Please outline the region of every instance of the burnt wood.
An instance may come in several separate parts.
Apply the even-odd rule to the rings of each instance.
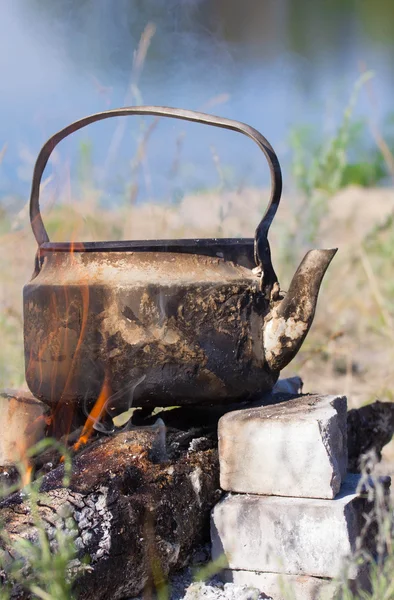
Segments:
[[[170,573],[185,566],[190,560],[196,545],[209,540],[209,513],[220,497],[218,460],[214,437],[206,430],[196,429],[192,432],[169,429],[165,452],[158,428],[131,430],[97,440],[84,449],[73,461],[73,472],[70,485],[63,488],[63,466],[59,466],[49,472],[42,481],[40,498],[37,510],[52,546],[56,549],[55,532],[56,522],[71,535],[70,518],[75,522],[77,530],[76,544],[79,556],[72,566],[72,572],[77,574],[74,590],[78,600],[100,600],[128,598],[157,587],[168,578]],[[38,535],[26,497],[17,492],[0,502],[0,518],[12,541],[23,537],[38,544]],[[20,586],[14,585],[12,598],[30,597]],[[12,547],[2,539],[0,546],[13,557]],[[84,557],[89,557],[89,569],[85,571],[81,562]],[[7,573],[0,571],[0,581],[7,583]],[[29,578],[29,568],[25,564],[24,577]]]
[[[378,400],[372,403],[357,409],[353,409],[348,412],[347,426],[348,440],[348,470],[355,473],[360,471],[360,463],[362,456],[372,451],[376,452],[377,458],[380,462],[382,448],[391,441],[394,433],[394,403],[390,402],[382,402]]]

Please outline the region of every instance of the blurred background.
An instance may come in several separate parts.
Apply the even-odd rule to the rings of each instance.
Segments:
[[[283,168],[285,192],[271,235],[272,258],[284,290],[304,252],[312,247],[339,246],[339,252],[326,277],[313,328],[296,360],[283,373],[302,375],[306,391],[347,393],[351,407],[375,400],[394,400],[394,234],[393,227],[394,193],[394,69],[394,3],[390,0],[334,0],[325,3],[300,0],[77,0],[15,0],[0,3],[1,126],[0,131],[0,388],[23,386],[22,286],[31,276],[36,248],[28,220],[28,199],[34,161],[45,139],[67,124],[90,113],[125,105],[153,104],[195,109],[243,121],[260,130],[274,146]],[[53,241],[206,236],[252,236],[268,200],[269,180],[264,158],[251,141],[235,133],[172,120],[130,117],[94,124],[58,145],[44,174],[41,197],[45,223]]]
[[[11,209],[23,207],[28,192],[33,162],[44,140],[66,124],[89,113],[127,104],[155,104],[205,110],[249,123],[262,131],[275,147],[283,164],[287,185],[292,157],[289,139],[294,128],[310,129],[310,143],[322,143],[339,124],[360,73],[373,69],[375,75],[369,88],[359,95],[353,109],[354,120],[372,118],[393,135],[392,115],[394,42],[392,34],[394,6],[390,0],[347,0],[313,3],[303,0],[173,0],[15,0],[1,4],[0,34],[1,104],[1,143],[8,146],[3,154],[0,188],[4,205]],[[228,184],[262,185],[267,176],[258,151],[238,136],[170,122],[160,124],[146,149],[146,163],[155,173],[155,178],[142,178],[137,200],[178,197],[188,189],[198,189],[218,184],[218,177],[210,146],[215,145]],[[73,161],[73,178],[82,159],[90,158],[104,192],[111,195],[111,202],[124,199],[124,188],[130,185],[130,159],[135,156],[141,125],[135,118],[127,123],[125,134],[113,140],[115,123],[92,126],[58,149],[62,158]],[[358,122],[356,159],[370,161],[375,149],[367,131]],[[182,144],[182,163],[177,172],[170,172]],[[377,171],[374,178],[384,180],[386,173]]]

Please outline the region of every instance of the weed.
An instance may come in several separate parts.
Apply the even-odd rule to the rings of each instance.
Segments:
[[[12,597],[11,590],[17,584],[20,588],[28,591],[35,597],[44,600],[73,600],[72,590],[73,576],[69,568],[76,555],[76,548],[74,542],[77,529],[72,517],[67,513],[55,516],[51,524],[55,529],[54,536],[50,540],[47,533],[47,528],[38,511],[39,504],[45,503],[45,495],[40,492],[41,478],[29,482],[30,470],[29,459],[49,448],[56,448],[64,457],[64,485],[68,485],[71,469],[71,460],[67,450],[55,440],[45,439],[29,450],[19,466],[21,481],[28,481],[27,485],[20,488],[20,484],[11,489],[7,489],[7,496],[12,492],[20,494],[30,509],[32,527],[28,537],[19,536],[15,540],[3,530],[0,536],[3,547],[0,551],[0,569],[6,579],[6,583],[1,592],[0,599],[7,600]]]
[[[363,457],[362,474],[358,488],[359,493],[365,494],[373,508],[366,517],[363,529],[356,543],[356,551],[343,574],[343,581],[340,593],[340,600],[394,600],[394,532],[393,507],[386,489],[381,480],[372,474],[378,461],[375,453],[371,452]],[[368,578],[369,582],[365,589],[359,589],[355,591],[347,580],[346,575],[352,565],[357,567]],[[373,539],[372,546],[367,538]]]
[[[325,142],[316,144],[310,136],[308,128],[293,129],[290,138],[290,145],[293,153],[292,172],[295,183],[304,196],[304,200],[297,214],[296,230],[291,237],[291,245],[295,240],[296,233],[301,232],[307,242],[315,242],[321,220],[327,213],[327,206],[328,198],[344,186],[346,180],[349,180],[348,161],[348,151],[353,140],[357,138],[360,128],[360,124],[351,122],[356,102],[362,86],[373,76],[372,72],[366,72],[359,79],[354,86],[349,102],[344,111],[342,119],[334,135]]]

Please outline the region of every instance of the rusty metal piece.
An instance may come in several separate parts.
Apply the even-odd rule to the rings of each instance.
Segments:
[[[272,389],[279,375],[279,370],[293,358],[311,325],[321,279],[333,255],[333,251],[323,251],[307,265],[308,277],[302,279],[303,270],[297,274],[283,303],[278,282],[271,261],[267,234],[279,202],[281,191],[280,167],[275,154],[268,142],[254,129],[241,123],[190,111],[156,107],[134,107],[105,112],[82,119],[59,132],[45,144],[38,157],[33,176],[30,211],[32,227],[39,246],[33,278],[24,288],[24,325],[26,380],[34,395],[49,404],[75,405],[88,411],[104,387],[108,391],[103,408],[112,416],[133,406],[165,406],[233,402],[251,400]],[[149,114],[179,118],[236,130],[252,138],[264,152],[270,166],[272,185],[270,204],[252,239],[164,240],[75,244],[50,242],[41,218],[39,206],[39,187],[43,170],[54,147],[67,135],[96,120],[130,114]],[[287,321],[296,323],[291,342],[280,333]]]

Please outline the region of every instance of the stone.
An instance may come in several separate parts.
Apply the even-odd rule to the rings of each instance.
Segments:
[[[242,585],[241,586],[228,583],[224,585],[209,585],[199,582],[190,585],[187,590],[183,600],[263,600],[267,598],[266,594],[260,593],[258,589]]]
[[[345,396],[330,396],[307,395],[268,406],[237,410],[226,414],[220,419],[218,427],[220,467],[220,480],[222,489],[234,492],[297,497],[322,498],[333,499],[338,493],[347,470],[347,445],[346,441],[347,403]]]
[[[0,466],[7,466],[12,465],[23,459],[28,449],[43,438],[45,433],[46,423],[45,416],[49,408],[44,404],[35,398],[27,391],[21,391],[7,390],[0,393]]]
[[[264,598],[269,598],[273,600],[311,600],[336,600],[340,588],[340,584],[334,580],[307,576],[303,576],[287,575],[275,573],[261,573],[253,571],[239,571],[227,569],[222,574],[222,579],[227,582],[240,586],[246,586],[257,589],[262,593]]]
[[[342,487],[340,494],[332,500],[228,494],[216,505],[211,515],[212,556],[215,561],[224,555],[229,568],[237,570],[251,570],[260,572],[281,573],[329,578],[337,577],[344,566],[346,557],[351,557],[356,550],[356,541],[360,534],[364,523],[364,515],[373,509],[373,504],[357,492],[357,486],[360,480],[360,475],[349,475]],[[352,580],[360,574],[355,565],[351,565],[348,576]],[[370,550],[371,539],[366,539],[365,543]]]

